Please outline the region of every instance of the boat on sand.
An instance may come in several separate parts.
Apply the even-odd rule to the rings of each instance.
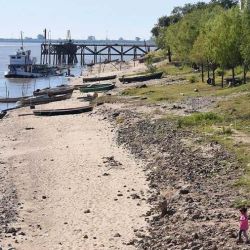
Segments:
[[[119,78],[119,81],[123,83],[140,82],[154,79],[158,79],[162,78],[163,72],[158,72],[156,73],[152,73],[137,75],[127,76],[123,76]]]
[[[54,88],[50,88],[38,89],[33,92],[34,97],[35,96],[43,95],[47,95],[46,94],[50,96],[54,95],[58,95],[72,93],[74,89],[74,87],[70,86],[59,86]]]
[[[101,76],[87,77],[82,78],[83,82],[96,82],[101,81],[112,80],[116,79],[117,75],[109,75],[105,76]]]
[[[82,107],[72,108],[56,109],[38,110],[34,110],[33,113],[34,115],[39,116],[50,116],[67,115],[78,114],[86,112],[89,112],[93,110],[93,106],[84,106]]]
[[[56,95],[52,96],[46,95],[36,96],[28,98],[23,99],[17,102],[17,105],[20,106],[26,106],[35,105],[44,104],[52,102],[65,100],[71,98],[72,94],[73,93],[69,93],[69,94]]]
[[[110,83],[100,84],[96,83],[98,84],[92,84],[81,87],[80,86],[80,91],[84,93],[93,92],[102,92],[112,90],[115,86],[115,84],[114,83]]]
[[[1,111],[0,114],[0,119],[1,119],[8,113],[5,111]]]

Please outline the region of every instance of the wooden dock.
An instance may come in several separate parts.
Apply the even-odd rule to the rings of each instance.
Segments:
[[[111,62],[112,60],[119,59],[119,61],[123,61],[127,58],[132,59],[136,59],[143,56],[151,51],[157,50],[157,46],[154,44],[147,44],[142,42],[138,43],[109,43],[105,44],[96,42],[97,43],[75,43],[70,41],[63,43],[41,43],[41,64],[58,65],[63,64],[70,65],[75,64],[79,62],[82,66],[86,64],[86,58],[88,55],[88,63],[89,61],[89,56],[93,64],[104,62]]]

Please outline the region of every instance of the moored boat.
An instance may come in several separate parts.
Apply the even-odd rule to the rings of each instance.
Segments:
[[[65,100],[71,98],[71,93],[67,94],[57,95],[52,96],[46,95],[36,96],[28,98],[23,99],[17,102],[17,105],[20,106],[26,106],[35,105],[44,104],[52,102]]]
[[[154,79],[158,79],[162,78],[163,72],[158,72],[156,73],[151,73],[143,75],[139,75],[125,76],[120,77],[119,80],[120,82],[125,83],[138,82],[150,80]]]
[[[50,116],[65,115],[78,114],[86,112],[89,112],[93,110],[93,106],[85,106],[81,107],[73,108],[57,109],[53,109],[41,110],[37,110],[33,111],[34,115],[39,116]]]
[[[31,96],[28,96],[24,97],[7,97],[9,98],[0,97],[0,103],[16,103],[16,102],[26,98],[28,98]]]
[[[101,76],[87,77],[82,78],[83,82],[95,82],[99,81],[112,80],[116,79],[117,75],[109,75],[105,76]]]
[[[81,87],[80,86],[80,91],[85,93],[92,92],[102,92],[106,91],[111,90],[115,87],[115,84],[113,83],[106,83],[104,84],[92,84]]]
[[[0,119],[1,119],[8,113],[6,111],[0,111]]]
[[[73,92],[74,88],[73,86],[57,86],[59,87],[51,88],[38,89],[33,92],[33,95],[36,96],[42,95],[46,95],[46,94],[51,96],[53,95],[57,95],[71,93]]]

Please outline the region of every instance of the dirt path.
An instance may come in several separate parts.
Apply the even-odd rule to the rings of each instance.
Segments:
[[[1,159],[5,162],[5,166],[8,170],[5,178],[15,186],[19,203],[17,222],[11,225],[16,229],[21,228],[17,233],[8,234],[8,238],[0,239],[3,249],[7,249],[11,246],[18,250],[63,249],[134,249],[133,245],[124,245],[134,238],[136,229],[147,226],[143,215],[149,208],[145,201],[147,189],[144,173],[137,162],[123,149],[117,147],[113,138],[114,133],[108,122],[86,114],[81,115],[43,118],[31,116],[17,117],[17,113],[24,113],[22,109],[12,113],[0,123],[1,139],[0,145],[1,151]],[[143,199],[134,199],[133,193],[138,195]]]

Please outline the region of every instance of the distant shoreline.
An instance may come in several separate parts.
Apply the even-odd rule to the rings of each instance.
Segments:
[[[130,40],[81,40],[75,39],[77,40],[71,40],[75,43],[89,43],[118,43],[116,44],[123,43],[132,43],[134,44],[135,42],[139,44],[144,44],[146,41],[147,45],[149,42],[150,44],[155,43],[151,40],[146,40],[148,41],[140,40],[142,41]],[[9,38],[0,38],[0,43],[3,42],[7,42],[20,43],[20,39],[13,38],[15,39]],[[24,39],[24,43],[44,43],[44,39]],[[56,43],[65,42],[69,41],[65,39],[54,39],[52,40],[47,41],[47,42]]]

